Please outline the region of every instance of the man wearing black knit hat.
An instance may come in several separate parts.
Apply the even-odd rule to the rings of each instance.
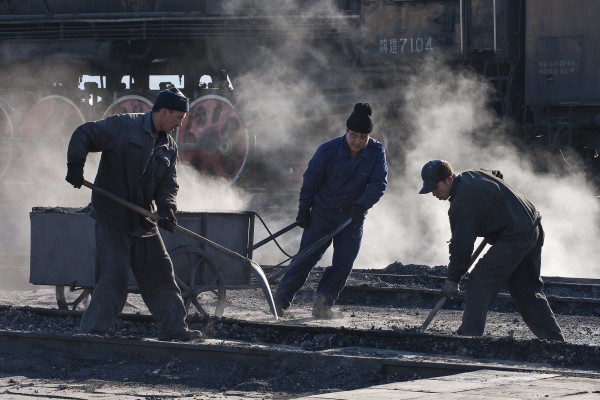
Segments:
[[[305,172],[299,198],[299,211],[296,219],[304,230],[301,241],[299,253],[330,233],[347,220],[352,219],[350,224],[318,249],[297,262],[292,260],[290,268],[282,278],[274,296],[277,312],[282,316],[290,306],[295,295],[305,283],[312,269],[321,258],[329,246],[333,243],[332,265],[325,269],[316,291],[312,313],[313,317],[328,319],[341,318],[342,314],[332,308],[347,280],[359,251],[363,232],[363,223],[368,210],[382,197],[387,185],[387,164],[383,145],[370,137],[373,127],[371,106],[367,103],[357,103],[346,123],[347,128],[345,134],[321,144],[311,159]]]
[[[76,188],[82,187],[84,165],[89,152],[102,152],[95,185],[113,194],[150,211],[156,210],[161,218],[157,225],[172,233],[175,228],[176,197],[179,186],[176,179],[177,146],[170,133],[180,127],[189,109],[189,100],[177,88],[173,87],[159,92],[151,112],[110,116],[102,120],[84,123],[75,130],[70,141],[67,154],[68,168],[66,180]],[[179,289],[175,281],[172,263],[155,223],[93,191],[91,217],[95,219],[96,267],[96,282],[91,300],[82,318],[80,325],[80,332],[101,334],[107,332],[114,324],[126,301],[130,267],[133,272],[144,301],[158,325],[158,336],[160,340],[189,340],[201,337],[200,331],[189,330],[185,321],[186,312]]]

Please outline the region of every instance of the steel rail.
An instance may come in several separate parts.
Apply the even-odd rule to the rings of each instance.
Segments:
[[[454,357],[479,360],[490,359],[513,363],[541,363],[559,368],[600,371],[600,347],[593,343],[587,344],[544,341],[534,339],[526,340],[509,337],[472,337],[426,333],[421,331],[417,327],[403,330],[388,330],[352,328],[329,326],[299,325],[294,323],[249,321],[237,319],[192,316],[188,321],[189,326],[203,331],[207,337],[217,341],[240,341],[254,344],[258,343],[287,346],[300,346],[303,350],[312,352],[327,351],[339,351],[344,348],[364,348],[371,352],[379,350],[384,351],[407,352],[429,356],[443,355],[447,358]],[[56,310],[25,307],[0,307],[1,312],[23,312],[30,316],[37,315],[48,319],[37,318],[40,324],[51,326],[59,324],[64,327],[63,319],[81,316],[79,311]],[[121,314],[119,318],[137,323],[136,332],[145,332],[149,336],[154,336],[153,323],[151,315],[129,314]],[[70,335],[62,333],[62,337],[88,338],[93,341],[124,340],[113,335]],[[152,339],[142,339],[138,337],[129,337],[125,342],[130,344],[156,342]],[[56,336],[51,333],[25,332],[21,330],[20,334]],[[51,318],[60,318],[58,322],[52,322]],[[15,333],[14,329],[6,334]],[[141,337],[146,334],[138,333]]]
[[[25,356],[29,359],[39,357],[46,359],[53,357],[65,357],[69,359],[99,360],[111,358],[116,354],[121,358],[142,356],[153,360],[174,359],[193,361],[228,361],[263,366],[269,368],[278,368],[281,364],[310,365],[311,367],[340,365],[367,370],[381,371],[388,374],[417,374],[423,377],[435,377],[485,369],[489,370],[529,372],[550,372],[573,376],[600,377],[597,372],[585,369],[553,367],[546,364],[504,362],[500,360],[479,360],[462,357],[453,358],[446,355],[421,355],[419,361],[405,360],[406,352],[393,353],[389,350],[379,353],[373,349],[356,347],[338,349],[334,352],[312,351],[288,345],[245,343],[239,341],[215,340],[210,339],[196,343],[162,342],[155,340],[140,340],[125,338],[108,338],[86,335],[72,336],[4,331],[0,331],[0,354],[9,355]]]

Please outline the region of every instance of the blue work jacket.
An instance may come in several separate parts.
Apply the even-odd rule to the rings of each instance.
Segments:
[[[304,174],[299,200],[299,209],[319,209],[320,213],[339,212],[349,212],[353,203],[357,203],[369,210],[382,197],[387,185],[387,168],[385,152],[383,145],[374,139],[370,137],[367,145],[356,157],[352,157],[344,135],[328,141],[320,145],[311,159]]]

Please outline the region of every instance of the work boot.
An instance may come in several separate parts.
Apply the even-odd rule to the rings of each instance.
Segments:
[[[317,319],[339,319],[343,318],[343,313],[337,310],[333,310],[332,308],[322,307],[313,307],[312,314],[313,317]]]
[[[285,314],[288,307],[286,307],[276,299],[274,299],[274,303],[276,312],[278,317],[282,317]]]
[[[194,330],[186,329],[185,331],[177,332],[179,333],[167,334],[159,335],[158,340],[163,341],[189,341],[197,339],[202,339],[202,333],[198,330]]]
[[[312,313],[312,317],[319,319],[338,319],[343,318],[343,314],[339,311],[335,310],[332,310],[332,306],[328,300],[324,296],[320,296],[315,298]]]

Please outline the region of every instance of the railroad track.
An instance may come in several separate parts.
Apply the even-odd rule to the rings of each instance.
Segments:
[[[440,289],[405,287],[380,287],[347,285],[339,296],[338,304],[357,304],[364,303],[372,305],[392,304],[407,307],[423,306],[427,304],[433,305],[440,298]],[[600,300],[596,298],[578,297],[570,297],[551,295],[547,295],[548,302],[556,314],[600,315]],[[514,304],[508,293],[500,293],[489,310],[502,311],[515,311]],[[460,293],[448,303],[446,308],[453,309],[460,309],[464,307],[464,293]]]
[[[127,324],[127,329],[106,335],[80,335],[75,333],[81,312],[27,307],[0,307],[0,313],[9,313],[12,318],[27,320],[32,331],[0,330],[0,347],[3,353],[43,354],[47,357],[54,353],[66,357],[95,359],[107,354],[161,358],[238,360],[245,363],[276,364],[283,362],[314,363],[348,363],[371,368],[379,368],[396,374],[411,371],[425,377],[437,376],[486,368],[490,369],[538,371],[558,371],[562,374],[573,374],[600,377],[600,346],[550,342],[535,340],[518,340],[508,337],[484,337],[478,338],[424,333],[410,329],[401,331],[369,329],[352,329],[341,327],[305,326],[283,322],[256,322],[225,318],[191,316],[188,322],[191,327],[201,329],[209,339],[195,343],[178,343],[160,342],[153,339],[155,327],[149,315],[135,314],[122,314],[120,320]],[[61,327],[60,333],[53,333],[52,326]],[[38,327],[46,327],[45,331]]]
[[[318,269],[298,296],[290,315],[275,321],[269,314],[261,291],[256,288],[229,290],[225,318],[205,317],[190,313],[188,320],[190,327],[202,330],[207,340],[189,343],[172,343],[156,341],[156,327],[147,311],[131,298],[132,303],[109,334],[100,336],[76,334],[82,311],[57,310],[48,297],[27,303],[17,301],[10,304],[30,304],[36,307],[0,306],[0,360],[22,360],[20,365],[43,364],[49,359],[68,360],[61,364],[59,377],[62,381],[73,371],[102,364],[110,371],[115,360],[123,360],[124,365],[143,365],[137,379],[155,380],[171,365],[181,365],[179,374],[165,373],[163,380],[180,379],[182,374],[191,382],[205,382],[204,378],[190,378],[199,367],[229,363],[229,381],[249,381],[256,371],[288,379],[292,367],[296,381],[305,384],[306,371],[319,371],[312,383],[347,375],[355,382],[362,376],[393,381],[440,376],[483,369],[555,373],[565,376],[600,378],[600,321],[597,310],[597,281],[546,278],[547,292],[554,309],[563,322],[568,343],[554,343],[525,338],[532,337],[510,307],[511,300],[504,294],[495,302],[494,321],[489,334],[479,338],[465,337],[450,334],[459,322],[460,313],[454,310],[462,306],[460,296],[443,309],[426,332],[420,332],[418,328],[439,297],[440,277],[423,274],[397,274],[384,271],[354,272],[338,303],[347,317],[342,321],[317,321],[309,317],[315,282],[320,276]],[[47,374],[55,374],[54,369],[39,367]],[[190,360],[188,366],[173,360]],[[125,373],[131,376],[136,375],[129,367]],[[146,359],[151,367],[144,373]],[[53,292],[47,289],[45,297]],[[44,308],[38,304],[51,304]]]
[[[359,270],[353,271],[338,300],[337,304],[356,305],[364,304],[373,305],[391,305],[404,308],[421,307],[432,307],[439,300],[440,292],[445,276],[433,275],[429,272],[414,274],[383,273],[378,270]],[[544,277],[544,291],[554,312],[558,314],[581,315],[600,315],[600,280],[556,277]],[[514,303],[505,289],[500,293],[489,310],[515,312]],[[456,310],[464,308],[464,290],[468,277],[461,283],[462,292],[449,302],[444,308]],[[320,277],[319,273],[309,278],[314,285]],[[308,298],[312,294],[310,286],[305,290],[304,296]],[[430,268],[424,266],[419,268],[426,271]],[[271,273],[270,269],[266,268],[267,273]]]

